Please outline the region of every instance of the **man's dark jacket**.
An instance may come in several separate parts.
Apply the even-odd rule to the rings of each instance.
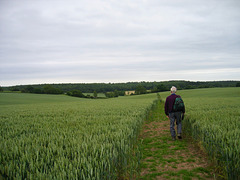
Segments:
[[[172,94],[166,98],[165,107],[165,113],[168,117],[169,113],[174,112],[173,110],[173,106],[176,98],[181,96],[174,94]],[[185,107],[184,110],[181,112],[185,113]]]

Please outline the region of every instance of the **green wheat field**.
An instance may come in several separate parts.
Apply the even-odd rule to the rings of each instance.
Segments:
[[[169,91],[164,93],[121,97],[108,99],[86,99],[71,97],[63,95],[53,95],[14,93],[0,93],[0,179],[101,179],[119,179],[126,175],[131,178],[131,174],[136,174],[141,158],[141,153],[136,144],[138,136],[150,110],[160,99],[164,100],[169,95]],[[240,88],[213,88],[177,91],[177,93],[182,96],[186,107],[186,116],[184,120],[184,130],[202,145],[216,164],[221,167],[228,179],[240,179]]]

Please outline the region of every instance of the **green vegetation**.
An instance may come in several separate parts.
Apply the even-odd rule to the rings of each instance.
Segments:
[[[219,170],[221,170],[224,176],[228,177],[228,179],[238,179],[240,172],[240,139],[239,141],[240,133],[240,88],[224,88],[202,89],[180,91],[178,92],[182,97],[185,103],[186,107],[186,117],[184,121],[185,132],[187,131],[198,141],[199,141],[216,163],[218,164]],[[165,98],[170,93],[160,93]]]
[[[52,85],[48,84],[49,85],[45,85],[41,88],[31,86],[27,86],[21,89],[21,92],[25,93],[29,93],[44,94],[63,94],[63,91],[61,89],[57,88]],[[19,91],[19,88],[17,87],[13,87],[11,88],[10,89],[10,90],[15,91]]]
[[[144,157],[149,154],[162,160],[148,159],[152,166],[143,163],[141,167],[147,166],[151,171],[151,175],[146,175],[147,178],[155,178],[162,175],[166,178],[176,177],[191,178],[200,178],[199,172],[204,173],[207,177],[210,170],[203,168],[197,168],[189,170],[171,171],[159,171],[159,163],[164,166],[171,164],[170,169],[176,169],[179,162],[192,163],[197,160],[190,156],[186,158],[180,154],[176,157],[166,158],[170,152],[184,150],[186,144],[185,140],[173,142],[173,144],[166,143],[170,137],[161,137],[158,142],[152,133],[153,139],[145,137],[142,142],[147,146],[145,150],[136,145],[138,134],[147,115],[149,122],[157,116],[160,123],[165,117],[163,113],[163,104],[158,104],[156,100],[156,94],[149,94],[133,96],[129,96],[107,99],[85,99],[61,95],[32,94],[24,93],[0,93],[0,178],[13,179],[78,179],[112,179],[135,178],[141,152]],[[217,164],[223,175],[229,179],[238,179],[240,172],[240,130],[240,87],[232,88],[213,88],[178,91],[184,101],[186,108],[186,115],[184,121],[184,132],[192,135],[209,154]],[[164,100],[170,92],[159,93]],[[151,143],[156,149],[146,150]],[[161,127],[157,124],[153,124],[154,128]],[[170,129],[165,126],[167,134]],[[161,108],[161,112],[155,109]]]
[[[105,94],[103,93],[97,93],[97,98],[106,98]],[[94,93],[82,93],[86,96],[90,96],[91,98],[91,96],[94,97]]]
[[[84,98],[86,96],[79,90],[74,90],[67,92],[67,95],[71,96],[76,97]]]
[[[135,94],[139,95],[140,94],[146,94],[147,92],[146,88],[142,85],[139,85],[136,87]]]
[[[105,94],[105,97],[110,98],[121,96],[124,96],[125,94],[125,92],[123,91],[119,91],[115,90],[114,92],[107,92],[103,93]]]
[[[53,95],[39,94],[11,93],[0,93],[0,104],[1,108],[0,109],[1,115],[13,111],[15,107],[17,109],[22,107],[19,105],[30,105],[32,106],[44,104],[42,105],[47,106],[50,104],[63,103],[73,102],[77,102],[81,101],[77,98],[71,97],[64,95]],[[82,102],[85,99],[81,99]],[[12,106],[7,106],[10,105]],[[31,108],[30,106],[30,108],[29,111]]]
[[[201,155],[203,154],[198,154],[199,150],[195,149],[191,139],[184,136],[183,140],[172,141],[169,129],[169,121],[166,117],[164,110],[164,103],[159,101],[153,107],[149,113],[148,117],[145,123],[141,134],[139,140],[142,155],[141,164],[141,173],[138,178],[139,179],[149,180],[160,179],[200,179],[204,180],[213,177],[212,169],[208,166],[206,166],[206,159]]]
[[[66,93],[69,91],[75,90],[79,90],[84,93],[92,93],[95,91],[98,93],[114,92],[115,90],[120,91],[118,92],[125,91],[136,90],[139,86],[143,86],[146,90],[151,90],[151,92],[158,92],[167,91],[172,87],[170,86],[175,85],[179,90],[182,89],[190,89],[203,88],[224,87],[235,87],[239,85],[240,81],[219,81],[201,82],[181,81],[177,81],[149,82],[141,81],[143,82],[138,82],[116,83],[93,83],[59,84],[51,84],[51,87],[53,87],[62,91]],[[23,85],[8,87],[2,87],[4,91],[22,91],[27,90],[27,92],[29,87],[31,91],[37,91],[34,93],[37,93],[43,91],[45,85],[47,84],[41,84],[37,85]]]
[[[138,160],[132,161],[132,148],[145,117],[153,102],[156,98],[156,94],[152,94],[141,96],[122,97],[107,99],[83,99],[60,95],[54,95],[11,93],[0,93],[0,157],[0,178],[15,179],[116,179],[125,176],[129,177],[134,176]],[[139,152],[136,148],[133,153],[138,157]]]

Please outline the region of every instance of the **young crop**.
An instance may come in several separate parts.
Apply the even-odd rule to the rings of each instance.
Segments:
[[[188,117],[183,120],[185,131],[189,131],[195,139],[202,142],[203,146],[221,168],[223,172],[228,179],[240,179],[240,139],[239,141],[240,133],[240,88],[215,88],[211,89],[202,89],[183,91],[179,91],[185,103],[186,107],[186,116]]]
[[[0,178],[13,179],[107,179],[116,179],[124,174],[129,173],[132,149],[137,136],[148,110],[156,98],[156,94],[151,95],[124,97],[100,100],[82,99],[63,96],[38,95],[26,94],[11,94],[16,97],[15,99],[10,95],[0,94],[5,103],[1,104],[0,123]]]

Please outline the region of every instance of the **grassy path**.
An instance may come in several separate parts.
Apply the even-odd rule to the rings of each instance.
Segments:
[[[183,179],[213,179],[213,170],[211,169],[205,154],[188,138],[183,135],[183,139],[181,140],[172,141],[170,134],[169,125],[169,121],[166,117],[163,110],[163,103],[160,103],[150,112],[148,120],[145,124],[139,139],[142,143],[142,154],[143,158],[141,165],[141,173],[139,179]]]

